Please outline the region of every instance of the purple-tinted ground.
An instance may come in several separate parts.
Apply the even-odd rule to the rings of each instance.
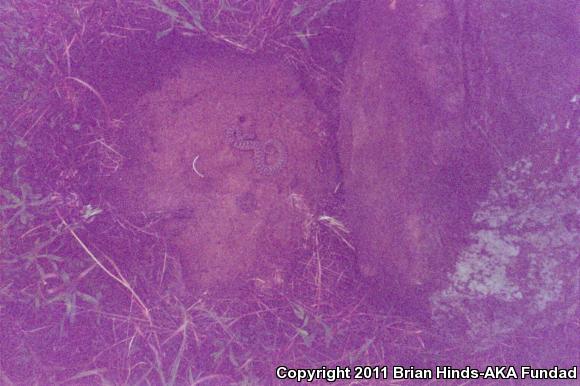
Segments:
[[[578,322],[580,229],[578,184],[580,178],[578,21],[574,2],[431,1],[427,3],[370,1],[361,4],[358,21],[345,40],[353,40],[352,55],[344,41],[316,39],[307,46],[313,61],[330,69],[342,87],[330,86],[313,65],[308,73],[296,73],[269,55],[242,56],[222,47],[191,44],[171,35],[159,45],[138,39],[130,50],[93,63],[87,59],[74,75],[50,88],[68,104],[26,106],[10,117],[2,158],[2,226],[0,302],[0,383],[23,385],[175,385],[272,384],[275,365],[311,367],[379,363],[389,365],[578,365],[580,338]],[[233,124],[261,139],[278,138],[288,147],[288,162],[278,175],[265,176],[256,171],[253,155],[229,145],[224,133]]]
[[[577,19],[570,17],[578,7],[570,2],[484,2],[430,2],[418,6],[413,2],[385,6],[378,1],[362,4],[357,35],[343,90],[340,141],[347,206],[362,274],[398,295],[385,294],[385,303],[414,314],[429,308],[432,323],[446,345],[472,345],[475,355],[457,362],[486,361],[485,350],[505,343],[504,362],[577,363],[578,325],[571,324],[560,338],[560,347],[527,348],[520,343],[527,338],[553,340],[554,326],[565,320],[576,320],[579,290],[578,179],[579,152],[578,113],[579,60]]]

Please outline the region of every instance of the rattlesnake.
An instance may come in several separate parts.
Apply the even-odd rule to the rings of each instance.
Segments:
[[[268,176],[275,174],[285,166],[287,159],[287,149],[281,141],[276,139],[269,139],[262,142],[257,139],[255,134],[243,133],[240,128],[231,127],[226,130],[226,142],[238,150],[250,151],[254,151],[254,165],[257,171],[261,174]],[[276,153],[274,161],[270,163],[268,161],[268,148],[273,148]]]

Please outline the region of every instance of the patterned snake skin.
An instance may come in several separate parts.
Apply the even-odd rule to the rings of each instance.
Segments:
[[[247,151],[251,150],[254,151],[254,165],[257,171],[263,175],[270,176],[276,173],[285,166],[287,159],[287,149],[281,141],[274,139],[269,139],[263,142],[256,139],[256,135],[252,134],[242,133],[241,129],[232,127],[226,130],[226,142],[236,149]],[[273,162],[268,163],[268,155],[269,148],[273,148],[276,154]]]

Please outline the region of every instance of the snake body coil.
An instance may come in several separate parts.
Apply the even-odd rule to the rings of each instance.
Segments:
[[[254,165],[257,171],[262,175],[271,176],[280,170],[285,166],[287,159],[287,152],[286,148],[282,142],[276,139],[269,139],[263,142],[256,139],[256,135],[250,134],[242,133],[240,129],[234,127],[226,129],[226,142],[236,149],[247,151],[251,150],[254,151]],[[272,162],[268,162],[268,151],[272,147],[276,153],[275,158]]]

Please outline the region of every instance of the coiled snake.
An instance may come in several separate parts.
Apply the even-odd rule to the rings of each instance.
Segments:
[[[276,139],[270,139],[263,141],[258,141],[255,134],[244,133],[238,128],[231,127],[226,130],[226,142],[236,149],[246,151],[254,151],[254,165],[257,171],[263,175],[270,176],[276,173],[285,166],[287,159],[287,150],[283,143]],[[274,149],[276,153],[273,161],[269,162],[268,152],[270,148]]]

